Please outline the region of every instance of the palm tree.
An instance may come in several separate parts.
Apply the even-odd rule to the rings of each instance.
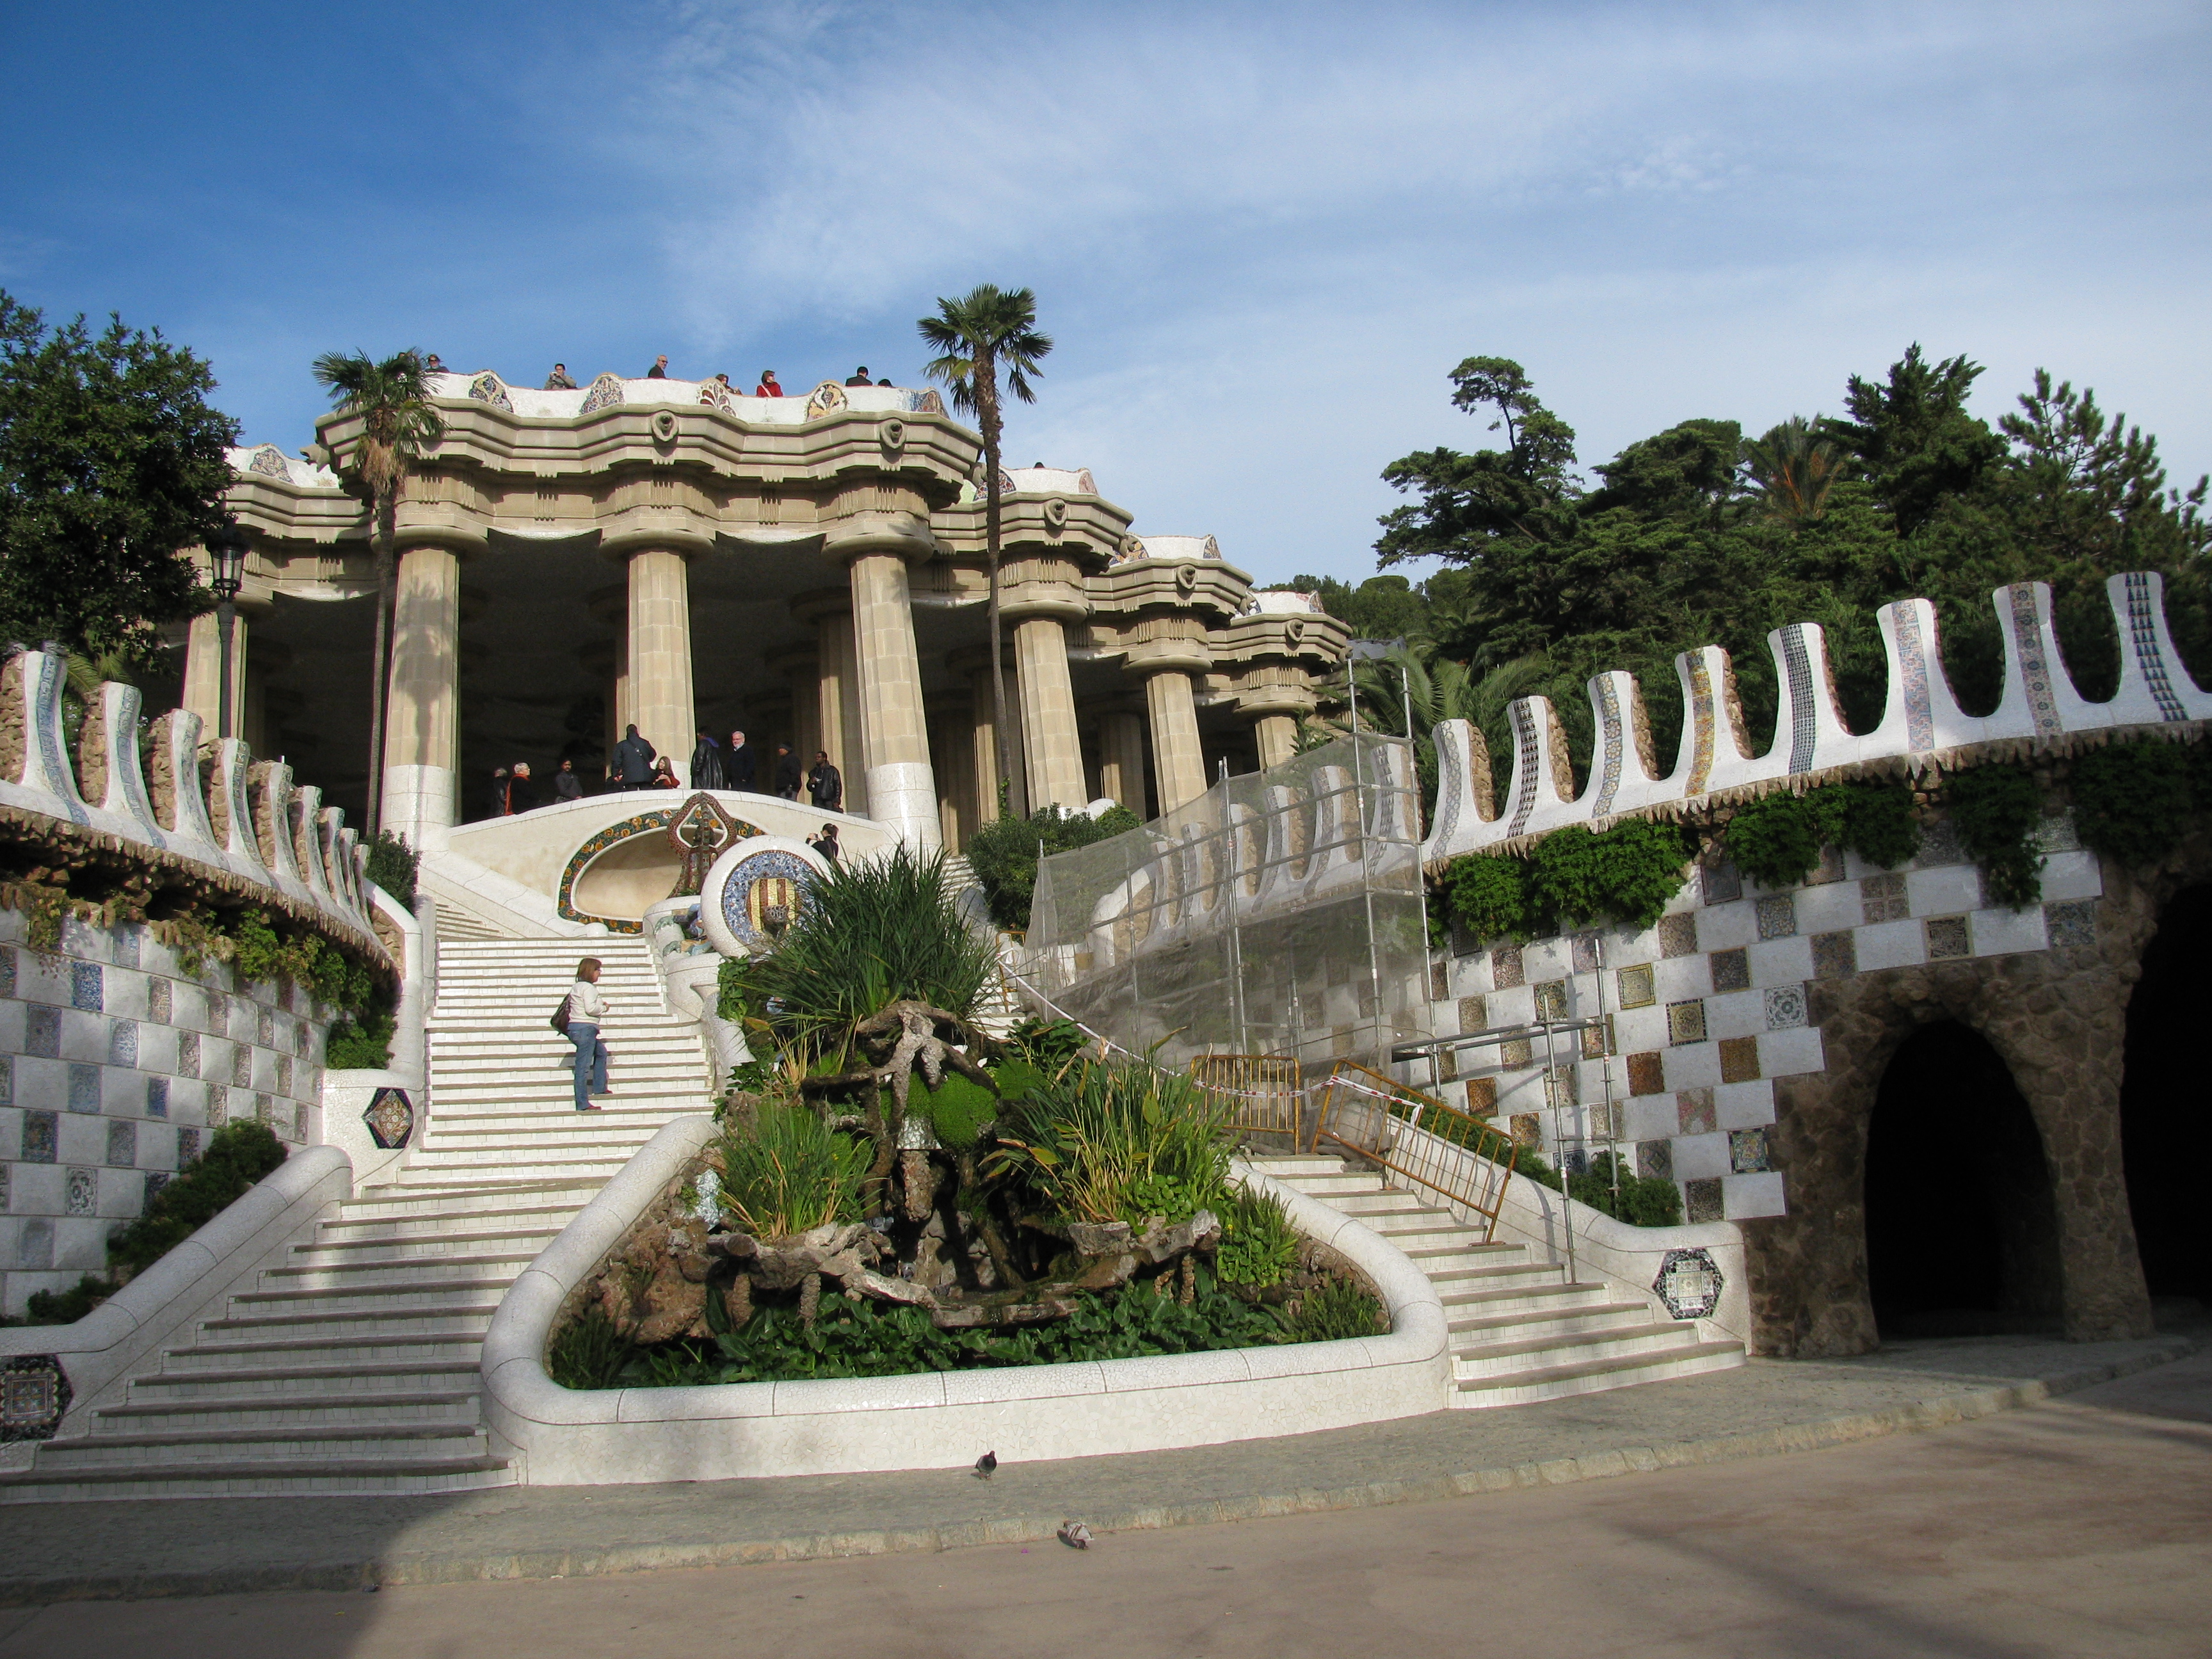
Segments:
[[[445,425],[431,404],[425,353],[410,349],[379,362],[361,353],[323,353],[312,365],[315,379],[330,390],[337,410],[362,416],[362,430],[347,453],[337,459],[347,475],[368,493],[371,507],[372,548],[378,586],[374,637],[366,830],[372,842],[380,830],[380,793],[390,630],[393,600],[396,508],[415,459],[444,436]]]
[[[1000,619],[1000,442],[1002,422],[998,376],[1004,367],[1007,390],[1024,404],[1036,401],[1028,377],[1039,374],[1038,361],[1053,349],[1053,340],[1037,331],[1035,296],[1028,288],[1009,292],[982,283],[959,299],[939,299],[939,313],[917,320],[921,337],[941,354],[925,367],[925,374],[948,387],[955,410],[976,416],[984,443],[987,556],[988,575],[988,626],[991,642],[994,743],[1001,798],[1010,791],[1010,740],[1016,736],[1006,718]]]
[[[1802,416],[1795,416],[1770,430],[1761,440],[1746,441],[1742,450],[1749,476],[1769,516],[1801,525],[1823,517],[1827,496],[1844,462],[1833,445],[1820,436],[1812,424]]]

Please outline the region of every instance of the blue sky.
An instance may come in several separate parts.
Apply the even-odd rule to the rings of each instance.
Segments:
[[[937,296],[984,280],[1033,286],[1057,341],[1035,407],[1010,423],[1009,459],[1089,467],[1146,532],[1216,534],[1228,557],[1266,578],[1370,573],[1382,466],[1412,448],[1486,441],[1447,402],[1446,370],[1471,353],[1516,357],[1595,461],[1680,418],[1733,416],[1752,427],[1835,407],[1846,374],[1878,373],[1912,340],[1988,364],[1978,406],[1994,416],[2043,364],[2158,433],[2177,478],[2212,469],[2212,336],[2206,331],[2212,10],[2197,3],[1214,5],[550,3],[283,7],[9,3],[0,9],[0,286],[55,314],[119,309],[208,355],[250,441],[304,444],[321,400],[306,368],[319,350],[416,344],[533,385],[551,362],[639,374],[663,350],[679,375],[776,368],[794,388],[868,365],[910,385],[923,359],[912,325]]]

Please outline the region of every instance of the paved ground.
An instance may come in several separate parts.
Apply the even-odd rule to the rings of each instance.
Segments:
[[[2007,1338],[1906,1343],[1848,1362],[1755,1363],[1740,1370],[1507,1410],[1459,1413],[1312,1435],[1189,1450],[1005,1466],[988,1486],[959,1471],[592,1488],[508,1488],[435,1498],[145,1501],[0,1506],[0,1606],[91,1597],[403,1586],[483,1579],[536,1578],[945,1549],[1046,1540],[1068,1515],[1116,1533],[1401,1503],[1597,1479],[1827,1446],[1972,1419],[2162,1364],[2193,1350],[2189,1335],[2085,1346]]]
[[[1656,1656],[2203,1656],[2212,1645],[2212,1358],[2205,1354],[2014,1412],[1802,1454],[1669,1468],[1649,1476],[1180,1529],[1104,1534],[1083,1554],[1045,1540],[962,1550],[548,1581],[404,1585],[382,1589],[66,1604],[0,1613],[0,1659],[127,1653],[138,1659],[219,1653],[233,1659],[470,1659],[477,1655],[619,1656],[621,1659],[761,1653],[921,1656],[1107,1650],[1121,1659],[1164,1656],[1390,1656],[1450,1652]]]

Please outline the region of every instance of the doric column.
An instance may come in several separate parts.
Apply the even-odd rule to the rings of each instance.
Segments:
[[[934,550],[925,520],[904,512],[867,512],[855,515],[831,532],[824,546],[829,556],[848,560],[861,729],[860,745],[868,816],[890,828],[908,845],[927,852],[941,845],[936,789],[928,748],[921,671],[911,607],[907,561],[927,557]]]
[[[1189,674],[1179,669],[1164,669],[1152,673],[1145,681],[1159,813],[1169,813],[1204,793],[1206,787],[1203,755],[1197,723],[1194,694]]]
[[[771,669],[784,672],[789,690],[793,750],[804,766],[811,764],[815,751],[830,749],[822,738],[819,655],[817,647],[796,647],[770,653],[767,660]],[[757,719],[749,702],[748,719]],[[764,740],[768,735],[763,732],[755,742]],[[772,756],[772,744],[766,751]]]
[[[857,659],[853,609],[848,597],[836,602],[817,599],[805,603],[815,618],[817,629],[815,699],[812,746],[798,749],[802,768],[811,766],[814,750],[826,750],[844,781],[846,811],[870,817],[867,783],[868,755],[864,744],[860,665]]]
[[[1289,760],[1295,754],[1297,721],[1288,714],[1267,714],[1258,718],[1254,727],[1261,769],[1266,770]]]
[[[419,851],[437,850],[446,845],[447,833],[458,818],[458,742],[460,562],[453,550],[441,545],[419,545],[401,549],[398,558],[384,752],[382,823]]]
[[[1083,764],[1063,623],[1054,617],[1032,616],[1019,622],[1013,630],[1030,809],[1036,811],[1049,804],[1076,811],[1086,804]]]
[[[211,740],[218,732],[221,678],[219,622],[211,611],[191,619],[187,639],[181,706],[201,717],[204,732]],[[232,672],[234,736],[243,732],[246,673],[247,617],[241,609],[235,616]]]
[[[970,672],[969,768],[973,793],[973,824],[977,827],[996,820],[1000,815],[996,734],[993,719],[993,687],[990,670],[987,666]]]
[[[684,553],[647,546],[630,554],[629,561],[627,725],[634,722],[658,754],[670,758],[679,781],[689,782],[689,760],[696,738],[687,572]]]
[[[1145,773],[1144,723],[1139,716],[1127,712],[1109,712],[1100,718],[1101,748],[1100,793],[1116,801],[1141,818],[1147,817]]]

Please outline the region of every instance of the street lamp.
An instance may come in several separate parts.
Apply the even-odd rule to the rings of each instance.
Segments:
[[[217,599],[220,680],[217,738],[228,740],[233,734],[233,662],[236,599],[241,589],[248,540],[246,532],[233,523],[218,529],[205,539],[211,570],[210,585]]]

